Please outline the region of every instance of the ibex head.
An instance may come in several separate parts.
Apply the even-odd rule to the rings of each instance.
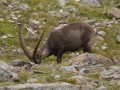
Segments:
[[[27,49],[23,35],[23,29],[22,31],[23,26],[22,23],[18,23],[19,31],[19,38],[21,46],[24,52],[29,59],[35,63],[38,64],[42,63],[41,62],[41,56],[38,54],[37,53],[38,48],[44,34],[45,30],[43,31],[40,37],[40,38],[37,43],[35,49],[34,47],[34,51],[32,52]]]

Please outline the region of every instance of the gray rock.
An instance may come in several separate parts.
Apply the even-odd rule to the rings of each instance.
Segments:
[[[102,41],[104,41],[104,38],[102,36],[98,35],[96,35],[96,39]]]
[[[120,35],[117,35],[117,42],[120,43]]]
[[[0,37],[2,39],[8,38],[7,35],[4,35]]]
[[[56,13],[55,17],[56,16],[58,18],[66,18],[70,15],[69,12],[63,12],[63,10],[59,11],[61,12]]]
[[[2,68],[0,68],[0,81],[4,81],[9,80],[12,78],[12,75],[7,71]]]
[[[120,9],[120,3],[115,6]]]
[[[70,61],[69,59],[70,63],[70,64],[80,66],[80,67],[82,66],[86,66],[89,65],[87,66],[94,65],[101,64],[109,66],[110,65],[114,65],[115,63],[110,59],[101,55],[93,54],[87,53],[83,53],[85,54],[82,54],[76,57],[71,59]]]
[[[84,22],[92,25],[95,24],[96,20],[84,20]]]
[[[35,20],[30,20],[29,25],[32,29],[37,30],[39,27],[39,21]]]
[[[18,7],[22,10],[30,10],[30,7],[26,4],[22,4]]]
[[[97,1],[99,0],[80,0],[80,3],[84,3],[82,4],[87,5],[94,7],[100,7],[101,6],[99,2]]]
[[[76,2],[80,2],[80,0],[73,0]]]
[[[106,50],[108,47],[106,45],[102,45],[101,48],[102,50]]]
[[[24,11],[30,10],[30,7],[26,4],[21,3],[18,1],[19,2],[14,1],[7,7],[10,9],[14,11],[19,10],[26,10]]]
[[[13,73],[12,72],[12,76],[11,80],[15,82],[19,82],[20,80],[19,76],[17,75],[19,74]]]
[[[3,55],[1,51],[0,52],[0,57],[4,56]]]
[[[89,69],[85,67],[81,67],[83,68],[80,68],[79,73],[81,74],[85,73],[89,73]]]
[[[16,74],[20,71],[21,67],[17,66],[14,66],[13,68],[12,64],[9,69],[9,72],[13,73],[17,73]]]
[[[103,37],[107,34],[106,33],[105,31],[98,31],[97,34]]]
[[[22,68],[26,70],[30,70],[31,68],[34,64],[35,63],[30,62],[28,63],[26,63]]]
[[[63,66],[60,68],[62,71],[71,72],[76,72],[76,70],[74,66]]]
[[[76,82],[76,84],[81,85],[86,85],[88,81],[87,82],[87,78],[81,75],[76,75],[78,76],[73,76],[69,79],[71,80],[75,80]]]
[[[10,67],[10,65],[9,65],[5,62],[1,60],[0,61],[0,68],[5,69],[3,70],[8,70]]]
[[[13,60],[12,63],[13,66],[23,66],[27,63],[22,60],[18,59],[19,60]]]
[[[108,89],[104,86],[100,86],[100,87],[95,90],[106,90]]]
[[[19,89],[26,90],[80,90],[80,86],[74,85],[67,83],[56,83],[44,84],[30,83],[25,83],[27,84],[22,84],[10,86],[0,87],[0,90],[6,90],[4,89],[11,90],[21,90]]]
[[[120,17],[120,9],[114,8],[113,8],[109,10],[107,14],[108,16],[112,18],[115,18],[119,19]]]
[[[37,41],[39,38],[37,34],[27,33],[26,38],[25,36],[25,40],[30,41]]]
[[[112,66],[108,68],[108,69],[101,72],[100,75],[103,79],[110,80],[119,80],[120,78],[120,67],[116,66]]]
[[[54,79],[59,80],[61,76],[59,75],[54,75]]]
[[[65,6],[66,4],[66,0],[58,0],[60,6]]]
[[[8,5],[8,4],[7,0],[1,0],[0,3],[2,3]]]

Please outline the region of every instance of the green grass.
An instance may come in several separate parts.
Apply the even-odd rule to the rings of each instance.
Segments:
[[[108,90],[120,90],[120,86],[117,84],[108,84],[106,85],[107,89]]]
[[[106,1],[104,5],[102,7],[96,8],[91,7],[87,6],[82,6],[78,3],[73,0],[70,0],[67,2],[66,7],[61,7],[58,3],[57,0],[22,0],[19,2],[29,5],[31,9],[27,11],[21,10],[20,13],[24,19],[24,24],[28,24],[30,20],[28,19],[32,19],[37,20],[40,22],[40,26],[43,26],[38,30],[38,34],[40,34],[42,30],[45,30],[44,40],[47,36],[48,37],[50,31],[56,26],[57,26],[60,21],[63,21],[69,23],[80,22],[82,18],[83,17],[87,17],[92,20],[95,20],[99,22],[101,21],[101,19],[107,20],[111,20],[111,18],[107,17],[104,13],[115,5],[115,4],[120,3],[120,0],[114,0],[116,1],[114,4],[114,5],[111,5],[109,1]],[[3,11],[6,7],[6,5],[1,5],[0,8],[0,15],[1,13],[4,17],[5,16],[5,20],[4,22],[0,22],[0,36],[11,34],[11,35],[15,37],[13,38],[0,39],[0,50],[5,51],[3,52],[4,56],[2,57],[0,57],[1,60],[4,60],[10,62],[15,59],[20,59],[26,61],[31,61],[24,55],[26,54],[21,54],[18,52],[13,52],[14,49],[16,49],[20,48],[18,36],[18,29],[16,23],[12,23],[8,22],[8,17],[6,19],[6,15],[7,16],[9,16],[11,12],[8,10],[7,12],[3,12]],[[70,56],[70,53],[65,53],[62,60],[62,64],[58,65],[56,61],[56,57],[55,56],[51,56],[43,60],[42,64],[37,68],[35,70],[43,71],[46,73],[44,74],[35,74],[31,76],[36,77],[38,77],[38,83],[62,82],[66,82],[74,84],[76,84],[77,83],[73,80],[69,80],[70,77],[76,74],[72,73],[64,73],[61,71],[59,69],[61,65],[69,65],[69,59],[73,57]],[[120,25],[114,25],[111,27],[102,26],[101,29],[102,30],[106,32],[105,40],[103,41],[95,41],[96,44],[97,42],[97,46],[100,47],[105,43],[109,44],[108,45],[108,49],[104,51],[105,50],[94,50],[94,53],[103,55],[109,57],[116,57],[119,61],[120,59],[120,44],[116,43],[116,35],[119,34],[120,34]],[[70,16],[66,18],[59,18],[52,16],[49,15],[49,11],[54,11],[52,12],[58,13],[60,10],[61,9],[70,13]],[[45,66],[52,64],[53,64],[56,71],[54,73],[56,75],[60,75],[60,80],[56,80],[54,79],[53,71],[47,67]],[[27,75],[29,76],[29,74],[25,72],[21,72],[20,75],[21,82],[26,82],[28,78]],[[95,74],[90,74],[89,77],[95,79],[99,79],[99,73],[93,73]],[[36,42],[27,42],[27,45],[31,47],[33,51],[33,49],[35,46]],[[68,9],[66,8],[67,6],[71,6],[76,8],[76,12],[71,12],[69,8]],[[117,85],[108,85],[108,88],[115,88],[119,90]],[[43,22],[43,18],[46,19],[46,23]],[[8,0],[8,3],[11,3],[12,1],[13,0]],[[43,39],[42,42],[40,46],[43,45]],[[3,83],[3,85],[7,85],[7,83]],[[35,14],[32,13],[37,13],[37,15]],[[24,35],[27,33],[25,32],[24,31],[25,34]],[[14,14],[17,15],[17,13]],[[111,90],[113,89],[108,89]]]

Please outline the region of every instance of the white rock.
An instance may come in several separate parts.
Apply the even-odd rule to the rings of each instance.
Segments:
[[[62,66],[61,69],[62,71],[69,72],[76,72],[76,70],[74,66]]]

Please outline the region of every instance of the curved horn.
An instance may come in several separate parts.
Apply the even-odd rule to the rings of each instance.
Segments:
[[[27,50],[26,45],[23,37],[23,33],[22,26],[24,26],[20,23],[18,23],[19,31],[19,36],[20,44],[24,52],[29,59],[32,60],[32,53],[28,51],[28,48]]]
[[[43,37],[45,30],[43,30],[42,34],[41,34],[39,39],[33,52],[32,59],[35,60],[36,60],[36,58],[37,50]]]

